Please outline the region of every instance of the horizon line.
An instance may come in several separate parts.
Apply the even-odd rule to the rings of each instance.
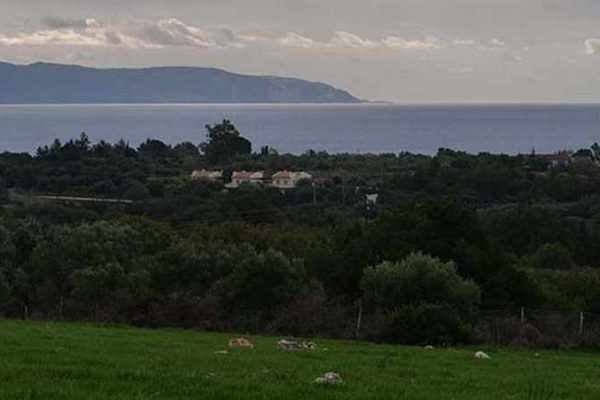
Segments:
[[[36,107],[65,106],[337,106],[350,107],[373,106],[455,106],[466,105],[479,106],[526,105],[533,106],[537,105],[541,106],[564,105],[596,105],[600,106],[600,99],[593,101],[491,101],[487,100],[483,101],[380,101],[370,101],[366,100],[354,103],[336,102],[227,102],[172,102],[112,103],[49,103],[0,103],[0,107],[7,107],[30,106]]]

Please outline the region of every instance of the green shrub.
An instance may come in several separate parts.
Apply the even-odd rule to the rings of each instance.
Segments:
[[[471,326],[469,322],[462,320],[458,312],[448,305],[441,305],[425,303],[417,305],[404,305],[384,315],[384,324],[379,339],[388,342],[393,342],[415,344],[445,344],[468,341],[471,331]]]
[[[453,262],[445,263],[436,258],[418,253],[413,253],[399,263],[385,262],[366,270],[361,283],[365,305],[369,311],[384,315],[383,325],[374,332],[378,339],[388,341],[414,344],[437,343],[450,343],[467,340],[470,332],[470,325],[475,315],[480,299],[480,289],[476,284],[459,276]]]
[[[575,264],[568,249],[562,243],[547,243],[539,247],[533,258],[534,266],[538,268],[547,269],[569,270],[574,268]]]
[[[222,312],[226,313],[229,319],[251,319],[256,324],[271,318],[277,310],[286,306],[302,291],[305,281],[305,276],[302,262],[286,258],[282,253],[269,249],[264,252],[258,252],[250,246],[241,246],[240,251],[232,254],[235,264],[234,269],[222,279],[213,284],[210,291],[217,299]]]

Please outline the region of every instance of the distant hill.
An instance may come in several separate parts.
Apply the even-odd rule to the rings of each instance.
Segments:
[[[323,83],[310,82],[298,79],[266,76],[253,76],[236,74],[213,68],[179,67],[164,67],[133,69],[98,69],[79,66],[43,63],[36,63],[28,65],[16,65],[0,62],[0,104],[73,103],[355,103],[361,101],[347,92]]]

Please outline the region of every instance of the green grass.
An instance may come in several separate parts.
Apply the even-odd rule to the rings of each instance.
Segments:
[[[535,351],[508,349],[485,349],[493,356],[492,360],[474,360],[475,348],[426,350],[419,348],[336,341],[317,340],[318,349],[311,352],[284,353],[275,349],[276,338],[250,337],[257,347],[253,350],[238,350],[219,356],[216,351],[227,349],[227,343],[231,335],[172,330],[145,330],[122,327],[100,327],[92,325],[10,321],[0,321],[0,399],[308,399],[436,399],[516,399],[539,400],[570,399],[600,399],[600,355],[592,353],[541,351],[536,358]],[[342,386],[324,386],[313,383],[316,377],[328,371],[338,371],[346,381]]]

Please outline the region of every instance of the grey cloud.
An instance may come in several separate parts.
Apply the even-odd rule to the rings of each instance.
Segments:
[[[149,42],[154,43],[158,45],[165,46],[176,46],[188,44],[189,42],[180,38],[176,37],[170,33],[162,29],[156,25],[148,25],[133,33],[138,37],[140,37]]]
[[[201,48],[222,47],[227,47],[235,41],[236,37],[232,30],[224,28],[213,30],[208,30],[189,25],[176,18],[170,18],[157,21],[147,21],[142,23],[141,27],[133,29],[128,33],[139,39],[157,46],[184,46]]]
[[[365,39],[353,33],[342,31],[335,31],[333,37],[331,40],[331,44],[335,47],[354,48],[374,48],[378,46],[378,44],[368,39]]]
[[[222,47],[226,47],[231,45],[240,43],[242,39],[232,30],[228,28],[219,28],[213,32],[213,39],[217,45]]]
[[[108,44],[115,46],[118,46],[124,43],[121,37],[118,32],[108,30],[105,32],[105,36]]]
[[[476,45],[477,42],[475,40],[469,39],[455,39],[453,42],[454,45],[461,46],[471,46]]]
[[[264,35],[252,37],[252,40],[260,40],[275,43],[287,47],[329,52],[332,50],[342,51],[346,53],[350,52],[367,51],[375,51],[380,52],[406,50],[429,50],[441,48],[441,42],[436,38],[430,37],[420,40],[410,40],[402,37],[390,35],[378,38],[366,38],[350,32],[344,31],[334,31],[332,37],[327,41],[320,41],[292,32],[288,32],[283,35]]]
[[[593,55],[600,54],[600,38],[590,38],[585,41],[585,43],[586,53],[589,55]]]
[[[88,24],[87,19],[71,19],[59,17],[47,16],[49,17],[42,18],[41,22],[43,26],[52,29],[83,29],[87,28]]]
[[[503,60],[508,63],[519,63],[523,61],[523,57],[517,54],[509,52],[507,52],[503,54]]]
[[[13,46],[42,46],[46,45],[106,47],[147,48],[153,49],[183,46],[199,48],[225,47],[239,45],[237,37],[232,30],[225,28],[206,30],[186,24],[178,19],[172,18],[155,21],[144,21],[134,20],[117,25],[102,24],[92,17],[81,21],[58,19],[47,21],[48,28],[31,32],[21,32],[10,34],[3,34],[0,30],[0,45]]]

